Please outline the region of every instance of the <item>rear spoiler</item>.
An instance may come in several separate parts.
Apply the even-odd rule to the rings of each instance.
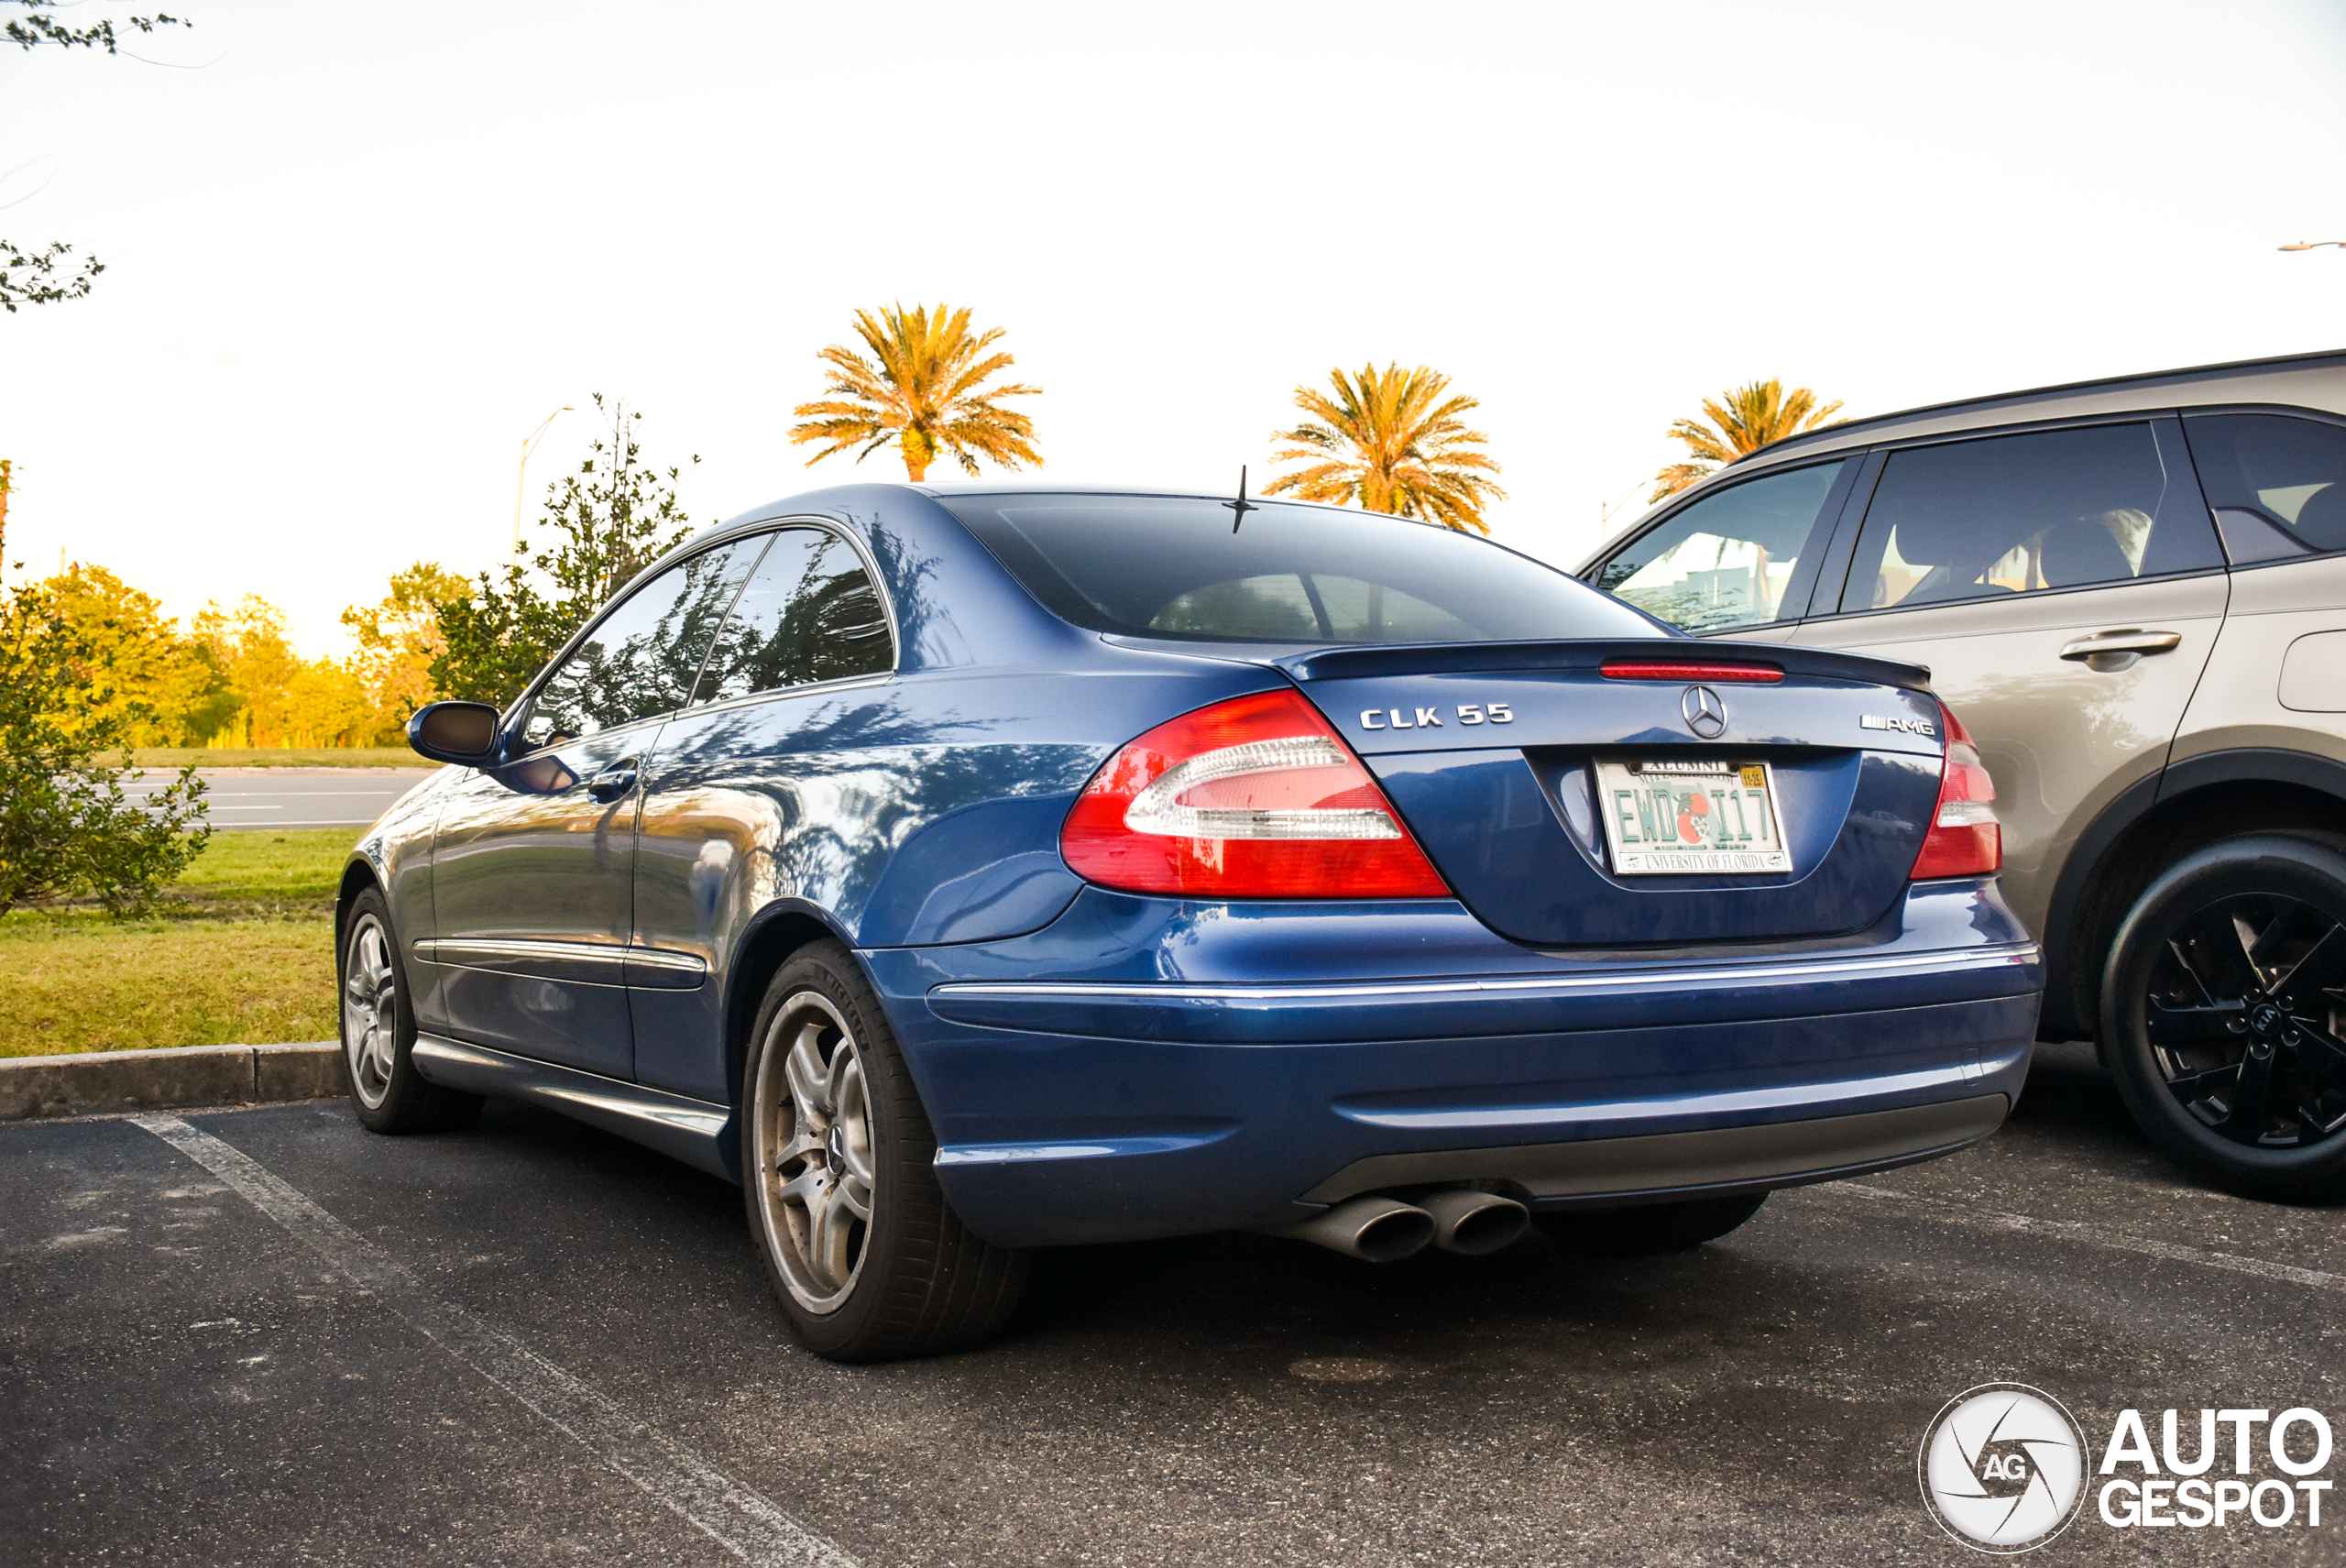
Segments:
[[[1332,647],[1302,651],[1269,661],[1299,683],[1348,678],[1430,674],[1593,670],[1612,660],[1653,661],[1661,657],[1716,663],[1747,663],[1772,666],[1791,674],[1875,684],[1928,694],[1931,671],[1925,666],[1829,650],[1713,639],[1643,639],[1628,640],[1519,641]]]

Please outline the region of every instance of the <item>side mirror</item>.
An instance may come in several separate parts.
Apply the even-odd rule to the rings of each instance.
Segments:
[[[406,730],[411,748],[428,759],[458,765],[482,767],[494,762],[499,747],[500,713],[496,707],[481,703],[452,700],[432,703],[418,710],[409,720]]]

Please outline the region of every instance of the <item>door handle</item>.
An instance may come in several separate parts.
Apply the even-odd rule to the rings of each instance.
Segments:
[[[2113,673],[2132,667],[2141,657],[2170,652],[2179,645],[2182,635],[2171,631],[2126,629],[2097,633],[2067,642],[2059,650],[2060,659],[2083,663],[2096,672]]]
[[[638,778],[638,759],[630,758],[608,765],[589,779],[586,789],[590,798],[599,803],[608,804],[623,797],[635,788]]]

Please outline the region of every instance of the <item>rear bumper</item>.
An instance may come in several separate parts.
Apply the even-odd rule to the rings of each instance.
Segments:
[[[1949,1153],[1983,1139],[2000,1127],[2012,1103],[2001,1092],[1888,1110],[1692,1131],[1498,1147],[1371,1156],[1348,1166],[1304,1195],[1305,1201],[1333,1203],[1360,1193],[1416,1185],[1496,1181],[1536,1208],[1605,1207],[1753,1189],[1766,1190],[1886,1169]]]
[[[1935,903],[1906,913],[1905,928],[1859,947],[1732,961],[1570,961],[1504,944],[1516,972],[1255,981],[1199,977],[1199,969],[1227,968],[1229,933],[1174,920],[1188,940],[1164,948],[1189,974],[1162,978],[1028,977],[1068,957],[1049,934],[968,948],[881,949],[864,955],[919,1082],[940,1141],[938,1177],[960,1217],[991,1240],[1018,1246],[1127,1239],[1276,1224],[1364,1191],[1455,1181],[1494,1185],[1540,1207],[1621,1204],[1740,1189],[1772,1188],[1888,1168],[1956,1150],[1993,1131],[2025,1077],[2042,981],[2036,948],[1996,898],[1990,884],[1924,886]],[[1409,914],[1389,905],[1362,922],[1361,943],[1372,947],[1403,937]],[[1407,974],[1408,948],[1365,955],[1357,967]],[[1277,909],[1192,911],[1275,929]],[[1146,910],[1107,911],[1128,938]]]

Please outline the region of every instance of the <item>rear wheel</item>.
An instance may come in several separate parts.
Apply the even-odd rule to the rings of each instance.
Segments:
[[[1534,1214],[1533,1223],[1548,1238],[1573,1251],[1612,1256],[1648,1255],[1690,1249],[1731,1233],[1757,1213],[1769,1195],[1763,1192],[1597,1211],[1567,1211]]]
[[[878,1001],[844,946],[824,941],[795,955],[773,978],[758,1017],[744,1070],[743,1182],[752,1233],[773,1288],[798,1339],[811,1350],[835,1361],[866,1362],[938,1353],[978,1343],[996,1333],[1015,1305],[1026,1275],[1026,1254],[992,1245],[967,1230],[947,1204],[935,1175],[936,1139]]]
[[[378,889],[368,888],[354,898],[346,916],[339,956],[340,1030],[356,1118],[371,1131],[387,1134],[450,1130],[468,1124],[479,1112],[483,1097],[431,1084],[421,1076],[411,1061],[416,1028],[404,966],[387,903]]]
[[[2162,874],[2138,900],[2119,931],[2103,977],[2101,1041],[2122,1099],[2145,1134],[2169,1156],[2222,1186],[2259,1198],[2316,1200],[2346,1194],[2346,854],[2318,839],[2273,833],[2225,840],[2189,855]]]

